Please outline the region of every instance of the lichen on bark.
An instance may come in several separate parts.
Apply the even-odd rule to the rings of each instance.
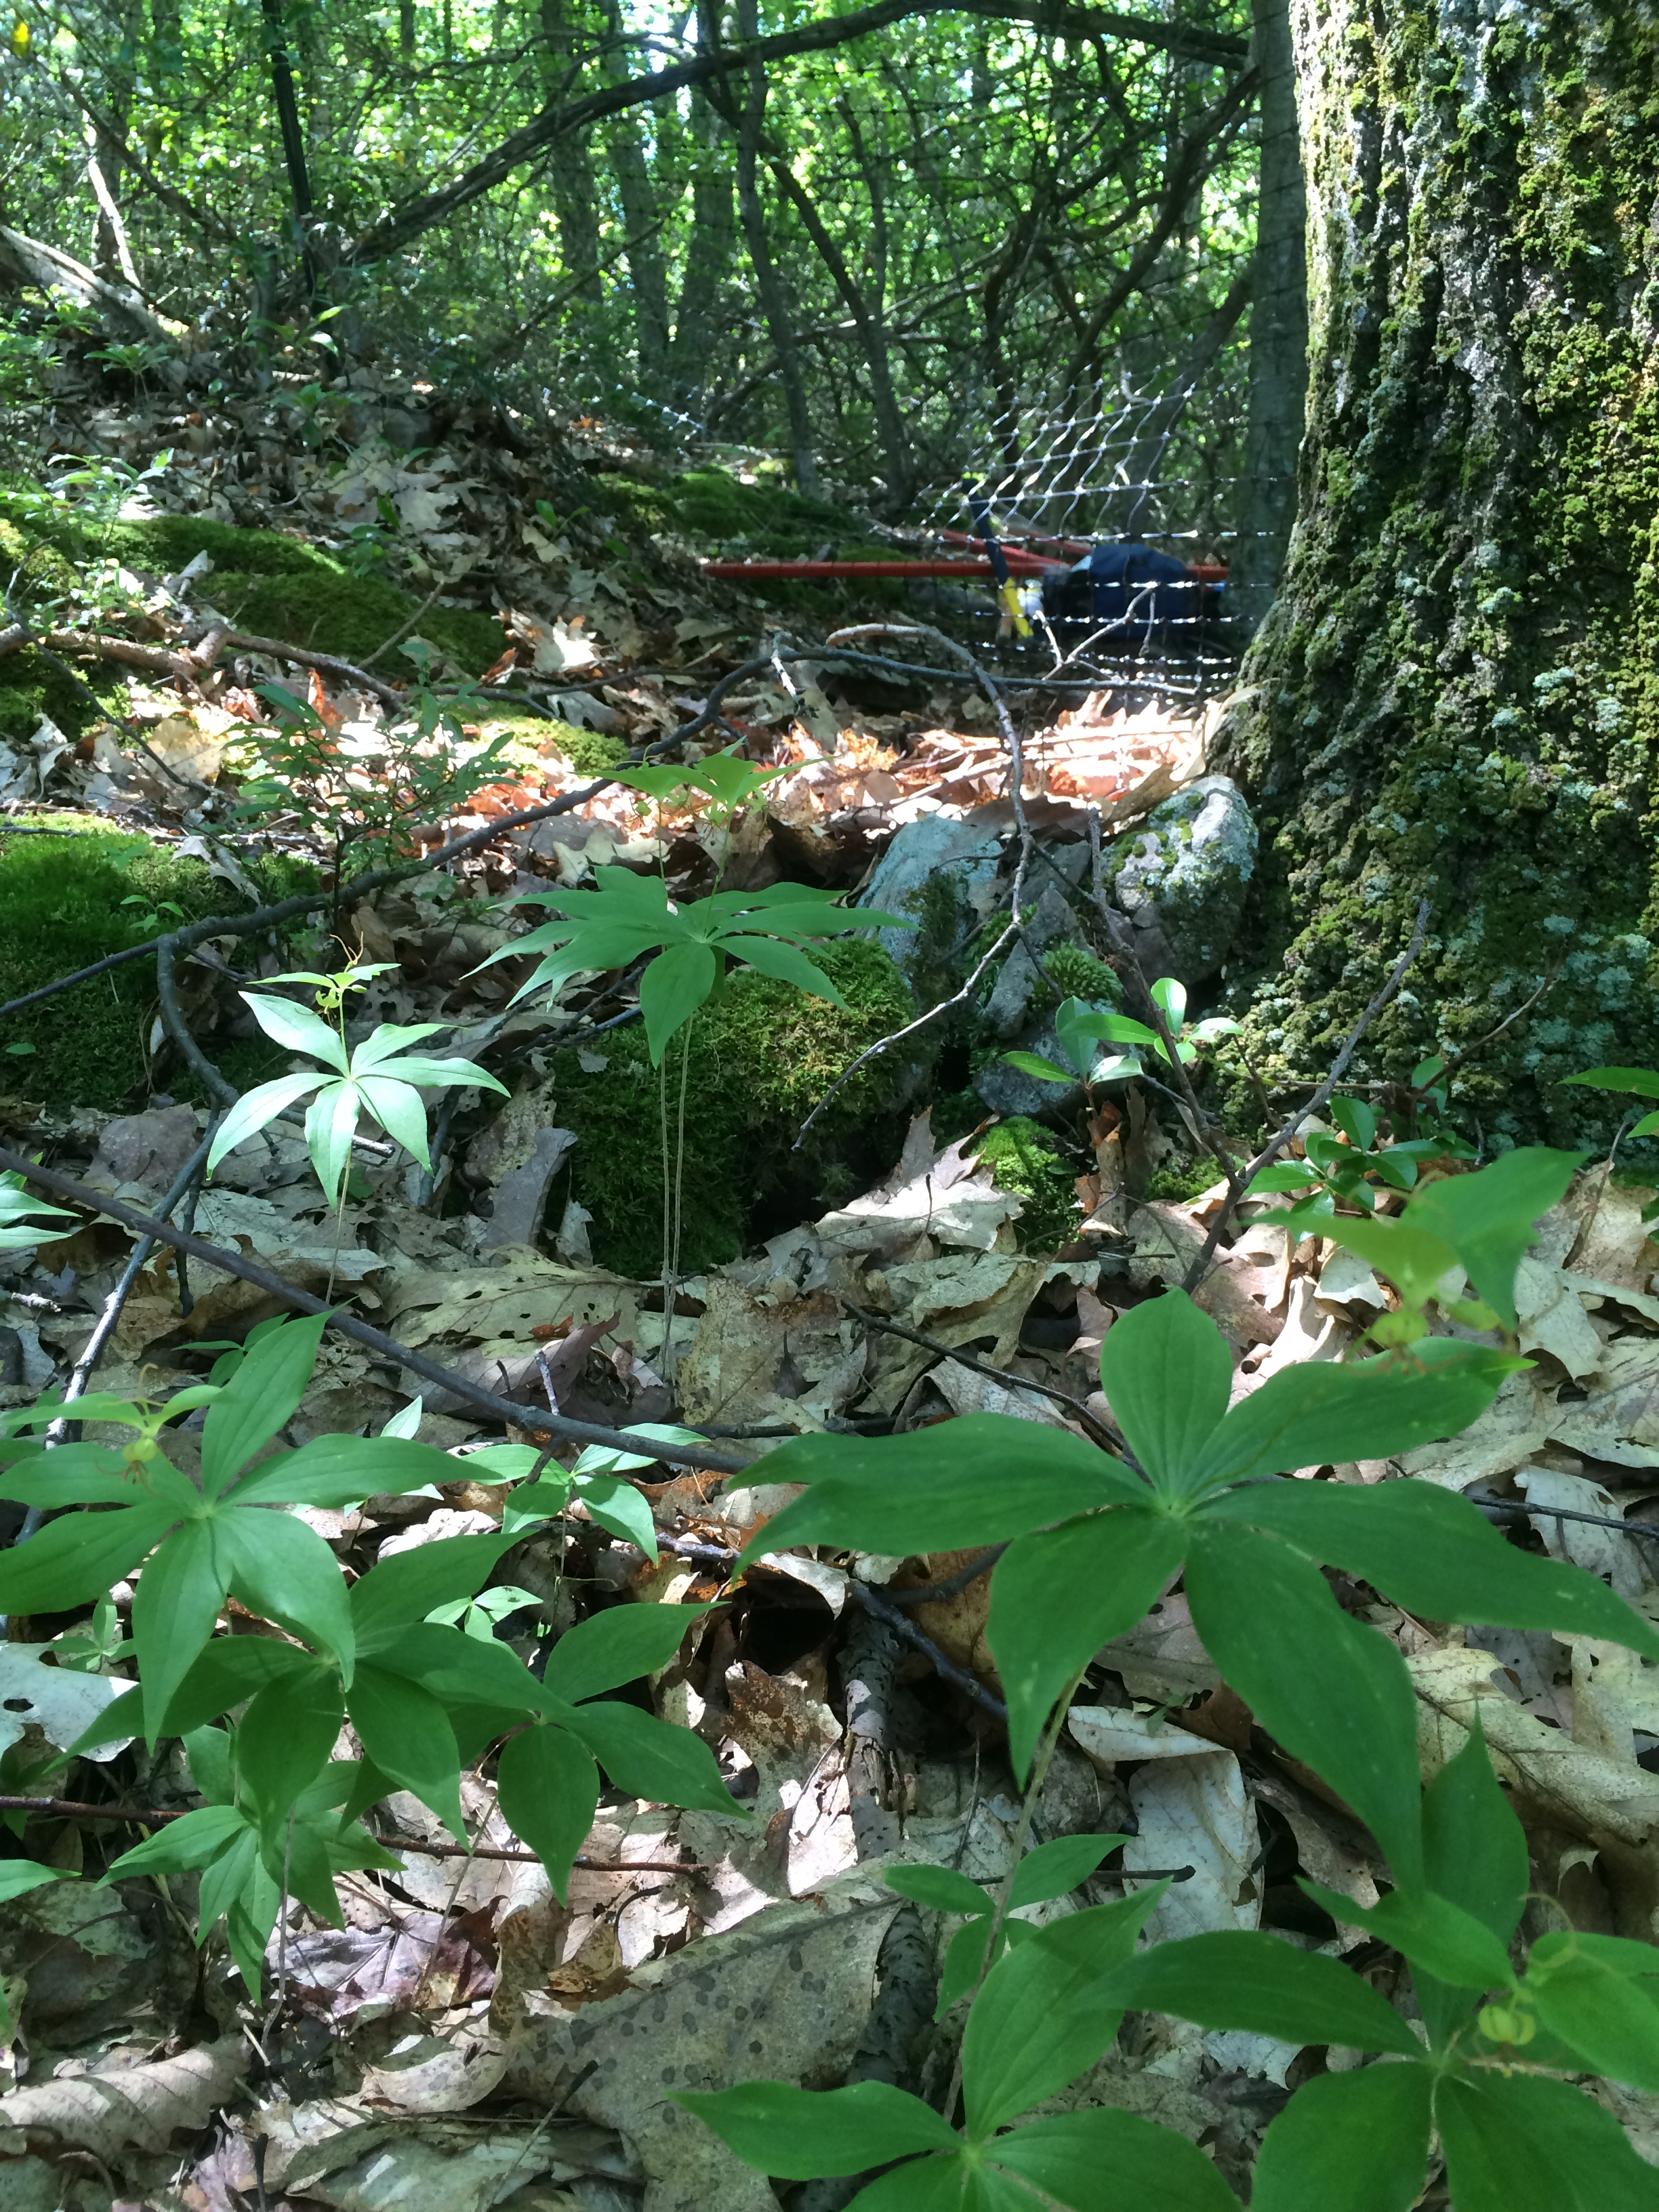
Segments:
[[[1542,1001],[1460,1072],[1454,1095],[1492,1141],[1604,1139],[1620,1104],[1559,1084],[1594,1063],[1659,1065],[1652,753],[1659,724],[1659,41],[1652,15],[1605,0],[1575,6],[1482,0],[1296,0],[1298,78],[1310,189],[1310,385],[1299,518],[1283,592],[1250,653],[1216,754],[1249,793],[1261,830],[1261,859],[1227,982],[1265,1073],[1316,1075],[1408,938],[1419,899],[1430,900],[1429,942],[1403,993],[1361,1048],[1357,1077],[1399,1078],[1424,1054],[1481,1038],[1553,975]]]

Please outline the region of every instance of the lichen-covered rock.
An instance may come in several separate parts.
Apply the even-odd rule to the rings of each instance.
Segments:
[[[936,988],[962,961],[992,904],[1002,848],[995,833],[966,821],[934,815],[902,825],[886,850],[857,903],[916,918],[916,930],[885,929],[878,935],[882,948],[902,969],[923,1005],[936,1002]]]
[[[1252,816],[1236,785],[1225,776],[1206,776],[1154,808],[1142,830],[1120,841],[1107,859],[1103,875],[1115,902],[1134,930],[1137,953],[1149,978],[1171,974],[1190,987],[1218,973],[1236,936],[1256,860],[1257,834]]]
[[[1000,1053],[978,1067],[972,1077],[972,1088],[992,1112],[1006,1116],[1027,1118],[1080,1103],[1084,1094],[1081,1081],[1047,1081],[1013,1066]],[[1053,1022],[1051,1016],[1020,1042],[1019,1048],[1064,1067],[1067,1063]]]

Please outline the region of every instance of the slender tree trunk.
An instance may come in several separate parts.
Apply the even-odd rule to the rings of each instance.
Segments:
[[[1256,0],[1252,54],[1260,78],[1261,156],[1253,306],[1251,313],[1244,496],[1238,542],[1229,574],[1229,606],[1248,636],[1259,627],[1278,588],[1295,513],[1297,459],[1303,434],[1307,372],[1306,208],[1296,100],[1295,63],[1287,0]]]
[[[737,229],[732,171],[725,132],[714,107],[701,88],[690,92],[688,137],[693,163],[691,224],[670,355],[669,383],[673,403],[691,413],[701,414],[712,368],[714,349],[726,325],[721,301],[735,257]]]
[[[576,296],[596,304],[604,298],[598,204],[589,139],[585,134],[555,140],[548,154],[545,168],[557,225],[561,256],[567,270],[592,272],[582,278]],[[542,36],[536,59],[544,98],[550,103],[574,98],[577,88],[570,76],[577,36],[564,0],[537,0],[537,26]]]
[[[641,391],[656,397],[665,392],[668,368],[669,324],[666,274],[662,251],[660,191],[647,152],[638,112],[629,112],[617,118],[606,134],[607,149],[623,216],[634,313],[637,374]],[[618,0],[611,0],[607,11],[612,39],[620,40],[624,26]],[[627,76],[627,50],[617,48],[608,72],[615,82]]]
[[[800,356],[784,283],[772,257],[758,182],[758,162],[767,94],[764,65],[757,60],[748,69],[747,96],[738,125],[737,190],[738,203],[757,290],[778,361],[778,380],[783,394],[798,488],[806,496],[817,496],[818,483],[811,428]],[[755,0],[739,0],[738,25],[740,36],[751,40],[757,33]]]
[[[1218,748],[1257,807],[1262,859],[1232,983],[1272,1076],[1316,1075],[1407,938],[1418,899],[1431,901],[1430,943],[1402,997],[1362,1046],[1356,1078],[1405,1076],[1420,1055],[1480,1041],[1552,975],[1544,1000],[1456,1073],[1453,1096],[1496,1146],[1532,1135],[1601,1142],[1623,1104],[1559,1085],[1591,1065],[1655,1066],[1650,754],[1659,736],[1659,346],[1651,307],[1659,279],[1659,29],[1623,0],[1516,0],[1497,17],[1472,0],[1400,0],[1384,14],[1351,0],[1297,0],[1294,23],[1309,192],[1312,367],[1299,516],[1284,586],[1246,664],[1247,687]]]
[[[283,0],[261,0],[275,103],[289,185],[292,216],[300,245],[307,296],[314,301],[317,290],[318,266],[310,234],[313,210],[305,139],[300,112]]]

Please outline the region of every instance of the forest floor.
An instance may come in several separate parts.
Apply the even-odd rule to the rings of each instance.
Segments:
[[[905,1950],[884,1867],[939,1861],[987,1880],[1004,1871],[1019,1814],[975,1559],[778,1553],[735,1577],[737,1551],[787,1499],[763,1460],[791,1434],[902,1432],[979,1410],[1110,1438],[1096,1360],[1115,1317],[1215,1250],[1197,1295],[1233,1345],[1239,1397],[1294,1360],[1339,1358],[1389,1298],[1368,1267],[1231,1194],[1188,1103],[1166,1090],[997,1115],[974,1090],[988,1034],[941,1022],[941,1048],[861,1091],[802,1164],[799,1125],[901,1003],[850,962],[842,1011],[774,987],[732,993],[693,1101],[684,1164],[684,1264],[665,1289],[658,1109],[629,963],[525,998],[524,896],[591,885],[596,867],[661,873],[674,902],[791,882],[856,892],[902,831],[931,822],[987,842],[970,943],[933,946],[953,988],[999,932],[1024,859],[1125,838],[1203,774],[1204,715],[1096,693],[989,696],[975,673],[915,675],[951,648],[896,597],[769,604],[702,574],[701,559],[890,546],[853,518],[711,465],[670,472],[593,423],[551,445],[419,393],[311,392],[191,410],[146,395],[83,410],[82,481],[42,493],[47,466],[0,486],[7,563],[58,579],[31,599],[14,579],[0,679],[0,987],[9,1001],[171,932],[186,932],[170,1009],[146,957],[0,1014],[0,1144],[146,1219],[161,1215],[218,1101],[294,1064],[253,1026],[240,988],[349,957],[373,967],[352,1025],[431,1024],[511,1095],[457,1085],[439,1103],[430,1168],[364,1132],[337,1218],[293,1125],[239,1145],[193,1202],[193,1232],[266,1279],[182,1267],[164,1241],[128,1283],[137,1231],[89,1205],[65,1236],[0,1253],[0,1409],[59,1393],[103,1322],[100,1390],[166,1398],[296,1291],[347,1296],[392,1350],[330,1334],[286,1439],[405,1429],[457,1457],[453,1483],[301,1515],[351,1573],[439,1539],[499,1529],[511,1492],[466,1473],[470,1451],[524,1437],[511,1407],[607,1431],[674,1419],[710,1441],[703,1459],[633,1462],[637,1541],[575,1506],[504,1552],[468,1623],[532,1660],[582,1618],[623,1605],[717,1601],[672,1665],[627,1691],[716,1753],[733,1813],[678,1810],[608,1790],[563,1904],[501,1815],[487,1760],[464,1778],[465,1847],[408,1791],[374,1811],[402,1866],[340,1879],[338,1925],[294,1904],[272,1941],[263,2012],[217,1947],[194,1948],[188,1877],[58,1883],[13,1901],[0,1935],[9,2033],[0,2109],[0,2212],[269,2206],[763,2212],[773,2190],[666,2104],[665,2087],[720,2086],[750,2073],[829,2087],[895,2036],[924,2095],[950,2073],[959,2015],[930,2024],[941,1915]],[[1037,1803],[1034,1835],[1123,1834],[1093,1881],[1039,1919],[1177,1869],[1157,1933],[1270,1926],[1304,1942],[1358,1944],[1307,1906],[1298,1873],[1370,1905],[1385,1869],[1358,1826],[1251,1723],[1171,1595],[1097,1660]],[[1654,1613],[1659,1301],[1641,1191],[1595,1168],[1579,1176],[1522,1269],[1521,1344],[1535,1361],[1455,1443],[1335,1470],[1355,1483],[1419,1474],[1487,1501]],[[1398,1642],[1419,1687],[1425,1746],[1480,1700],[1488,1739],[1526,1785],[1535,1871],[1582,1926],[1624,1929],[1659,1894],[1659,1705],[1640,1661],[1541,1634],[1437,1628],[1347,1583],[1342,1601]],[[176,1745],[114,1745],[28,1786],[123,1685],[125,1584],[111,1613],[15,1620],[0,1652],[0,1817],[40,1863],[94,1875],[136,1835],[197,1802]],[[1063,2101],[1127,2106],[1200,2141],[1236,2185],[1291,2087],[1345,2054],[1142,2021]],[[680,792],[654,803],[606,772],[683,738],[682,764],[734,747],[777,776],[734,822]],[[1659,2160],[1659,2100],[1602,2087],[1645,2155]],[[1097,968],[1115,950],[1078,865],[1065,888]],[[1025,772],[1014,804],[999,704],[1016,717]],[[176,443],[166,479],[135,482],[160,433]]]

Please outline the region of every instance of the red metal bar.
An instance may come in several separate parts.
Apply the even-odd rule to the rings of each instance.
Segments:
[[[971,581],[992,577],[990,560],[969,561],[941,559],[878,561],[718,561],[703,562],[704,574],[724,579],[817,580],[915,577],[956,578]],[[1010,556],[1009,565],[1012,573],[1038,576],[1050,573],[1058,564]]]

